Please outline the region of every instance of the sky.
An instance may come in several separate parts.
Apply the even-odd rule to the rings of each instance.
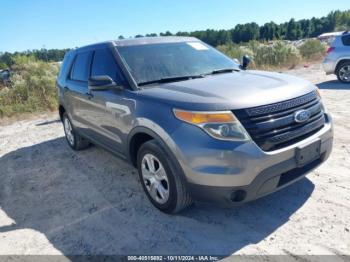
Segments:
[[[291,18],[299,19],[324,16],[333,10],[343,10],[350,9],[350,0],[295,0],[291,1],[281,0],[174,0],[100,0],[96,1],[82,0],[3,0],[0,5],[0,52],[10,52],[44,48],[72,48],[96,42],[115,39],[120,35],[128,37],[140,34],[164,32],[168,30],[174,33],[181,31],[189,31],[211,29],[229,29],[240,23],[255,22],[260,25],[272,21],[279,23],[287,21]]]

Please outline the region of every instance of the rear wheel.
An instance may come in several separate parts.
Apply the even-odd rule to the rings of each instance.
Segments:
[[[77,150],[82,150],[87,148],[90,146],[90,142],[82,137],[75,131],[73,126],[67,114],[68,113],[64,113],[62,119],[63,124],[64,128],[65,136],[68,144],[72,149]]]
[[[344,62],[338,66],[336,73],[338,80],[343,83],[350,83],[350,62]]]
[[[141,182],[144,190],[152,204],[160,210],[166,213],[176,213],[190,205],[192,201],[191,197],[181,176],[176,172],[173,164],[165,151],[155,140],[151,140],[142,145],[138,152],[137,161],[138,170]]]

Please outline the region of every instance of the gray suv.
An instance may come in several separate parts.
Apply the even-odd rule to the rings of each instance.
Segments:
[[[231,205],[247,202],[281,189],[295,182],[327,159],[331,152],[333,136],[331,117],[325,110],[318,90],[313,84],[287,74],[246,70],[248,59],[241,65],[196,38],[184,37],[161,37],[132,39],[104,42],[76,49],[66,54],[57,81],[59,92],[59,112],[69,146],[75,150],[86,149],[91,143],[98,145],[127,160],[138,169],[141,184],[150,201],[163,212],[175,213],[190,205],[193,200],[210,201]]]
[[[324,69],[327,74],[336,74],[338,80],[344,83],[350,83],[350,33],[346,32],[336,37],[335,38],[331,45],[328,49],[326,58],[324,59],[323,64]]]

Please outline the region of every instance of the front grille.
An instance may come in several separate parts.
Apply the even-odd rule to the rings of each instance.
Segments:
[[[256,144],[257,144],[265,151],[272,151],[295,143],[304,139],[320,130],[325,125],[325,118],[321,103],[315,91],[303,96],[277,103],[247,109],[233,110],[233,112],[248,132]],[[302,109],[306,109],[312,114],[306,122],[298,123],[294,120],[294,113]]]

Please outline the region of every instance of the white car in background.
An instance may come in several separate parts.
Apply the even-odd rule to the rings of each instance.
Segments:
[[[327,51],[327,55],[323,63],[323,68],[327,74],[336,74],[338,80],[344,83],[350,83],[350,32],[344,32],[343,34],[336,37],[331,45]]]

